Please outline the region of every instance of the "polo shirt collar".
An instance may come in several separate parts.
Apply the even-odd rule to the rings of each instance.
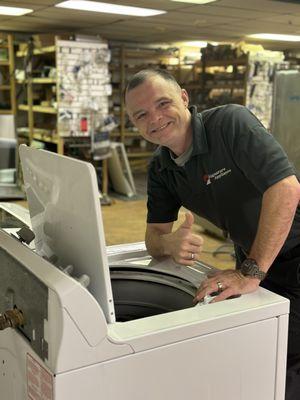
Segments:
[[[208,152],[208,147],[205,127],[203,122],[202,115],[197,112],[196,106],[192,106],[188,108],[191,113],[191,118],[193,141],[193,150],[191,156],[192,157],[199,154],[204,154]],[[161,163],[161,169],[167,168],[176,169],[180,169],[180,167],[176,165],[176,163],[171,159],[168,147],[163,146],[159,148],[160,150],[160,156],[159,156]]]

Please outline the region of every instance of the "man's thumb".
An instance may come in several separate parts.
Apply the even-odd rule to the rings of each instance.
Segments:
[[[194,217],[192,213],[190,212],[186,212],[185,215],[185,220],[181,226],[181,228],[183,228],[190,229],[192,226],[194,222]]]

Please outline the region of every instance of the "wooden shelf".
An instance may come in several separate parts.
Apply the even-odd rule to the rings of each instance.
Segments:
[[[20,104],[19,103],[18,108],[19,110],[24,111],[29,111],[29,106],[28,105]]]
[[[206,83],[205,88],[208,89],[244,89],[244,83],[238,83],[240,84],[233,83],[227,82],[229,83],[222,83],[217,82],[213,83]]]
[[[40,84],[56,84],[56,78],[32,78],[31,81],[31,83]],[[23,80],[18,80],[17,83],[20,84],[28,83],[30,81],[27,79]]]
[[[33,112],[42,113],[57,114],[57,110],[56,109],[52,107],[48,107],[35,105],[32,108]],[[29,111],[29,107],[28,105],[20,104],[18,107],[19,110],[25,111]]]
[[[127,154],[128,158],[140,158],[151,157],[153,154],[153,152],[128,152]]]
[[[151,59],[155,58],[158,59],[169,58],[173,57],[176,58],[179,56],[175,53],[175,49],[174,53],[165,51],[162,49],[158,49],[156,52],[155,50],[150,48],[148,49],[131,49],[127,48],[123,53],[123,54],[125,58],[138,59]]]
[[[38,49],[34,49],[33,52],[34,55],[40,55],[49,53],[53,53],[56,51],[56,47],[53,45],[54,46],[43,47]],[[23,50],[25,51],[18,51],[16,54],[17,57],[23,57],[27,56],[28,52],[28,50]]]
[[[34,132],[33,137],[34,140],[42,141],[44,142],[58,144],[58,137],[54,136],[48,136],[37,133]]]
[[[45,130],[45,134],[40,132],[44,130],[38,128],[33,130],[33,135],[32,139],[45,142],[51,143],[58,144],[58,137],[53,135],[51,137],[51,133],[49,131]],[[24,132],[18,132],[18,136],[24,138],[29,139],[29,132],[22,131]]]
[[[142,64],[131,66],[126,64],[125,69],[126,67],[126,71],[134,72],[138,72],[142,69],[146,69],[156,67],[159,65],[155,63],[148,64],[148,63],[146,64]],[[111,70],[109,71],[119,71],[120,69],[120,67],[116,65],[110,65],[109,69]],[[173,66],[176,67],[178,67],[178,65]]]
[[[56,109],[52,107],[38,106],[33,106],[32,109],[33,107],[33,112],[43,113],[56,114],[57,114],[57,110]]]
[[[5,53],[6,53],[0,61],[0,66],[3,73],[5,69],[5,74],[6,78],[0,86],[0,91],[6,91],[5,95],[5,99],[7,102],[7,106],[10,108],[6,110],[0,110],[1,114],[16,114],[16,88],[14,74],[15,74],[14,55],[14,39],[12,34],[8,33],[3,33],[2,36],[6,40],[0,44],[0,48],[5,49]]]
[[[27,61],[29,70],[36,71],[31,77],[23,72],[19,77],[18,83],[23,90],[23,96],[24,100],[20,100],[23,104],[18,105],[21,114],[24,112],[26,118],[22,118],[28,127],[28,132],[23,128],[18,135],[27,137],[29,144],[34,140],[46,143],[44,148],[48,147],[60,154],[64,154],[64,150],[68,150],[65,144],[68,138],[62,137],[60,133],[68,134],[73,128],[72,124],[60,124],[57,118],[60,112],[60,106],[62,110],[69,109],[76,109],[76,118],[78,118],[78,123],[75,127],[79,132],[80,118],[80,111],[83,110],[82,114],[87,116],[88,128],[92,129],[92,121],[88,119],[90,114],[89,110],[85,110],[83,105],[84,99],[79,99],[78,104],[65,104],[60,84],[64,72],[58,67],[61,62],[60,56],[62,51],[73,52],[73,49],[79,50],[81,55],[88,51],[91,55],[94,49],[107,48],[101,44],[95,43],[79,43],[75,41],[60,41],[55,35],[55,45],[46,47],[32,48],[24,45],[16,55],[18,57],[28,57],[28,59],[18,58],[19,62]],[[62,60],[63,65],[73,67],[74,58],[72,56],[66,60]],[[47,71],[49,67],[57,69],[57,72],[49,75],[45,72],[46,78],[43,73],[37,71]],[[83,90],[85,96],[90,94],[91,83],[88,83]],[[72,90],[73,87],[71,83],[66,90]],[[57,146],[49,146],[50,142]],[[98,73],[102,73],[102,69],[99,69]],[[78,87],[78,92],[80,95],[81,91]],[[94,60],[93,65],[98,65]],[[91,147],[90,142],[87,146]],[[34,57],[30,57],[33,53]]]
[[[52,136],[55,135],[54,132],[48,129],[40,128],[33,127],[33,133],[39,135],[46,136],[44,135],[48,136]]]
[[[175,54],[171,54],[155,52],[151,51],[153,52],[141,51],[140,53],[137,49],[136,51],[125,51],[125,54],[124,54],[126,58],[139,59],[139,58],[143,59],[147,59],[147,58],[151,59],[155,58],[159,59],[164,58],[168,58],[172,57],[176,58],[176,56]]]
[[[204,61],[206,67],[228,66],[233,65],[246,65],[247,63],[247,58],[240,58],[242,59],[237,59],[219,60],[203,60],[203,63]]]
[[[32,81],[33,83],[42,84],[56,84],[57,81],[56,78],[33,78]]]
[[[221,58],[223,53],[216,49],[212,55],[207,49],[201,49],[202,57],[198,65],[202,67],[202,72],[200,73],[199,80],[201,84],[200,88],[204,94],[200,100],[201,102],[200,107],[205,108],[212,107],[223,104],[229,101],[232,102],[237,102],[244,105],[246,101],[246,96],[248,69],[248,54],[237,57],[235,51],[228,51],[227,58]],[[230,67],[230,73],[227,68]],[[226,100],[224,96],[226,92]]]
[[[141,135],[137,132],[125,131],[123,135],[124,137],[135,138],[141,138]],[[118,132],[113,132],[109,135],[114,138],[118,138],[120,137],[120,133]]]

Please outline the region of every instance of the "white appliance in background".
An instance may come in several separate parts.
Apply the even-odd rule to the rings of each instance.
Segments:
[[[283,147],[287,153],[290,160],[294,165],[299,173],[300,171],[300,137],[299,133],[300,119],[300,115],[299,111],[300,107],[300,70],[280,70],[275,72],[273,101],[272,124],[271,132]]]
[[[24,195],[17,183],[17,163],[18,165],[16,146],[17,148],[17,141],[15,131],[15,119],[14,115],[0,115],[0,200],[15,199],[23,199]]]
[[[130,164],[129,164],[124,144],[117,142],[111,142],[111,146],[110,148],[111,152],[111,156],[108,160],[109,175],[113,188],[116,192],[127,196],[128,197],[132,197],[136,194],[136,190],[134,180],[131,171]]]
[[[198,285],[214,268],[199,263],[193,267],[180,266],[167,259],[155,261],[146,252],[143,244],[127,244],[106,248],[94,169],[86,163],[44,151],[21,147],[21,157],[29,204],[32,228],[36,235],[34,252],[4,231],[0,230],[0,312],[16,307],[24,312],[25,324],[16,330],[7,329],[0,332],[0,374],[1,398],[12,400],[36,399],[57,400],[103,400],[157,400],[191,398],[198,396],[203,400],[284,400],[284,394],[288,315],[289,301],[262,288],[253,293],[219,303],[193,306],[192,299]]]
[[[7,139],[11,139],[15,140],[16,139],[15,134],[15,127],[14,116],[9,114],[7,115],[0,115],[0,139],[4,139],[3,138]]]
[[[0,184],[9,184],[14,183],[15,176],[16,170],[16,151],[17,141],[15,135],[14,115],[0,115]]]

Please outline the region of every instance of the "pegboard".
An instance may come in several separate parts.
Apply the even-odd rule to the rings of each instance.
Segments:
[[[58,109],[58,134],[61,136],[90,136],[97,127],[102,125],[103,121],[107,118],[109,105],[108,98],[112,92],[112,88],[110,82],[110,76],[108,65],[111,55],[107,43],[93,43],[74,41],[57,40],[56,45],[57,89]]]

